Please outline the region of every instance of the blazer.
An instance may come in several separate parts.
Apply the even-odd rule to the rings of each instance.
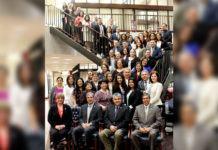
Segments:
[[[112,40],[118,40],[119,41],[121,37],[120,33],[119,35],[119,39],[117,38],[117,34],[115,33],[113,33],[110,38]]]
[[[138,82],[138,88],[143,94],[144,90],[148,91],[149,84],[150,82],[149,82],[149,79],[146,81],[146,85],[144,84],[144,80],[141,80]],[[146,86],[146,87],[145,87]]]
[[[10,137],[9,142],[9,150],[27,150],[28,148],[26,142],[27,144],[27,140],[24,133],[23,134],[22,130],[15,126],[10,126],[9,129],[10,134],[9,139]]]
[[[112,25],[107,26],[112,28],[111,29],[112,33],[116,33],[116,29],[118,27],[115,25],[110,26]]]
[[[128,102],[129,106],[132,105],[132,106],[135,110],[135,107],[141,103],[141,94],[139,89],[136,89],[130,94]],[[126,105],[127,103],[127,98],[126,96],[125,103]],[[129,90],[127,93],[128,95]]]
[[[136,81],[137,82],[141,80],[141,73],[139,74],[138,79],[137,81],[136,79],[137,75],[137,71],[135,71],[131,73],[131,77],[133,77]]]
[[[168,42],[172,42],[172,33],[168,30],[164,30],[162,34],[162,37],[163,41]]]
[[[147,116],[147,120],[144,118],[146,118],[145,115],[145,108],[144,104],[142,104],[137,106],[133,117],[133,123],[136,128],[137,129],[141,128],[139,127],[146,128],[150,127],[154,129],[158,129],[161,124],[161,118],[160,109],[158,107],[151,104],[149,104],[149,108]]]
[[[166,50],[170,50],[170,48],[168,44],[166,43],[168,42],[162,41],[161,42],[161,47],[159,48]]]
[[[56,125],[60,125],[64,124],[67,130],[68,128],[68,131],[71,127],[72,123],[72,112],[70,106],[63,104],[63,114],[62,118],[60,118],[58,110],[57,105],[53,105],[50,109],[48,113],[48,122],[50,123],[51,127],[55,128]]]
[[[117,51],[121,53],[122,51],[122,47],[118,46],[116,49],[114,46],[112,50],[114,51],[114,54],[117,48]]]
[[[161,58],[162,56],[162,54],[161,49],[156,46],[154,49],[154,50],[151,57],[155,58],[157,60]]]
[[[153,84],[151,84],[149,86],[148,92],[150,95],[150,103],[154,105],[162,105],[162,102],[160,97],[163,89],[163,85],[161,83],[157,82]]]
[[[94,29],[98,32],[97,34],[95,31],[94,36],[97,40],[98,39],[100,38],[100,34],[99,35],[100,32],[100,28],[99,24],[98,24],[96,25],[95,25]],[[104,32],[104,36],[107,36],[107,34],[105,25],[102,24]]]
[[[140,59],[137,57],[135,57],[131,62],[131,69],[135,67],[136,63],[136,62],[140,62]],[[127,58],[126,59],[124,63],[124,67],[128,67],[129,57]]]
[[[98,104],[94,103],[93,102],[93,106],[91,112],[90,111],[89,121],[92,125],[91,126],[95,127],[97,130],[99,123],[100,121],[101,123],[102,119],[102,109]],[[81,106],[81,111],[80,109],[79,117],[80,125],[84,124],[82,123],[87,123],[87,112],[88,104],[85,104]]]
[[[117,115],[115,118],[115,105],[113,104],[109,106],[108,106],[105,113],[104,119],[105,127],[109,129],[111,125],[117,126],[117,129],[122,129],[124,130],[128,128],[129,113],[128,108],[128,107],[122,104],[120,106],[117,113]]]
[[[156,66],[156,62],[155,58],[151,57],[149,58],[148,59],[148,67],[149,65],[151,69],[154,68],[155,64]]]

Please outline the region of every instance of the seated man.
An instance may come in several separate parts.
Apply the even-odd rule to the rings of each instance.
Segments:
[[[104,122],[106,127],[100,134],[100,139],[104,145],[105,149],[108,150],[112,150],[112,145],[109,138],[110,136],[114,135],[114,150],[119,150],[119,147],[123,136],[125,131],[127,131],[128,123],[129,118],[128,107],[123,104],[122,103],[121,94],[119,93],[114,93],[113,96],[113,104],[108,107],[107,107],[104,118],[105,118]]]
[[[142,148],[142,147],[139,140],[140,136],[144,135],[148,135],[149,139],[150,150],[154,150],[155,148],[155,146],[157,135],[159,131],[159,129],[158,129],[161,124],[161,117],[159,108],[156,106],[152,106],[154,105],[150,104],[150,95],[146,93],[144,93],[142,97],[143,104],[137,106],[133,117],[133,123],[135,127],[135,129],[133,133],[132,134],[131,138],[136,150],[141,150]]]
[[[84,132],[85,136],[85,140],[86,139],[84,146],[88,148],[90,143],[89,142],[91,138],[90,137],[93,133],[94,132],[98,129],[98,125],[102,118],[102,111],[101,107],[97,104],[94,103],[94,93],[90,92],[89,91],[86,95],[87,103],[89,104],[86,104],[82,105],[80,112],[79,119],[80,117],[80,125],[73,130],[73,135],[74,145],[77,150],[78,146],[78,141]]]

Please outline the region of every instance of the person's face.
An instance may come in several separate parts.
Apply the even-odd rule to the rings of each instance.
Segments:
[[[142,64],[144,66],[148,65],[147,64],[147,59],[143,59]]]
[[[121,76],[117,76],[117,82],[120,84],[122,84],[122,80],[123,81]]]
[[[130,53],[130,57],[135,57],[135,52],[131,50]]]
[[[124,76],[125,78],[129,78],[130,76],[130,70],[125,70],[124,72]]]
[[[93,81],[96,82],[98,81],[98,75],[96,73],[93,77]]]
[[[180,116],[182,124],[186,126],[190,127],[194,125],[196,120],[196,114],[191,106],[183,106],[183,108],[181,108],[181,110],[180,114],[181,112]]]
[[[87,101],[87,103],[91,105],[92,104],[94,100],[94,96],[92,94],[88,94],[86,97]]]
[[[87,20],[88,22],[89,18],[87,15],[85,20]]]
[[[124,67],[123,66],[121,61],[118,61],[117,63],[117,67],[120,68]]]
[[[20,74],[21,80],[25,82],[29,82],[31,78],[32,75],[31,74],[30,67],[29,69],[28,65],[24,65],[21,69]]]
[[[94,19],[96,22],[98,20],[97,16],[95,16]]]
[[[116,32],[119,33],[120,32],[120,28],[116,28]]]
[[[139,64],[136,65],[136,69],[139,73],[141,70],[141,65]]]
[[[58,79],[57,80],[57,84],[60,86],[62,86],[63,82],[61,78],[60,78]]]
[[[155,43],[153,39],[151,42],[150,40],[150,43],[151,47],[155,47]]]
[[[109,74],[107,78],[108,81],[111,82],[113,78],[112,79],[112,74]]]
[[[116,95],[113,99],[113,101],[116,106],[120,106],[122,102],[121,97],[117,96]]]
[[[131,35],[129,38],[129,41],[132,41],[133,39]]]
[[[150,101],[150,100],[149,96],[143,96],[142,99],[144,105],[147,106],[149,105]]]
[[[139,40],[138,37],[135,37],[134,40],[137,41]]]
[[[111,28],[107,28],[107,33],[110,33],[111,32]]]
[[[154,40],[155,39],[155,35],[153,34],[151,34],[151,40]]]
[[[129,86],[130,88],[134,88],[135,85],[134,84],[133,80],[129,80]]]
[[[116,41],[115,43],[114,41],[114,46],[117,47],[118,47],[119,43]]]
[[[147,81],[149,77],[149,74],[145,72],[142,72],[141,74],[141,78],[145,81]]]
[[[88,72],[88,79],[91,80],[92,80],[93,75],[92,72]]]
[[[68,80],[68,81],[70,84],[71,85],[72,85],[74,81],[72,77],[71,76]]]
[[[107,88],[107,83],[103,82],[101,84],[101,89],[106,90]]]
[[[83,12],[81,10],[80,15],[81,18],[83,16]]]
[[[78,86],[81,87],[83,86],[83,83],[81,79],[79,79],[77,83]]]
[[[142,40],[143,37],[143,34],[139,34],[139,36]]]
[[[153,83],[157,82],[157,75],[156,74],[152,74],[151,77],[151,79]]]
[[[59,97],[56,99],[56,103],[62,105],[64,102],[64,98],[63,97]]]
[[[89,91],[93,90],[92,89],[92,85],[91,84],[87,84],[86,86],[86,90]]]
[[[108,72],[107,71],[107,68],[104,64],[102,67],[103,74],[104,73]]]
[[[126,48],[128,47],[128,43],[127,42],[123,42],[123,47]]]
[[[161,39],[161,35],[159,34],[157,34],[157,39],[160,40]]]
[[[124,55],[127,55],[127,49],[124,49],[123,52]]]
[[[122,38],[124,41],[126,37],[123,33]]]
[[[110,19],[109,24],[112,25],[113,25],[113,21],[114,20]]]
[[[116,59],[120,59],[121,57],[121,55],[118,51],[116,54]]]
[[[9,124],[10,120],[10,113],[8,111],[4,110],[0,110],[0,119],[1,117],[0,121],[0,125],[4,125],[2,124],[6,125]]]
[[[165,24],[162,25],[162,30],[166,30],[167,28]]]
[[[102,24],[102,23],[101,19],[98,19],[98,23],[99,25]]]
[[[151,52],[148,50],[147,49],[145,56],[146,54],[146,58],[149,58],[151,56]]]
[[[137,42],[137,46],[140,47],[141,47],[141,42]]]
[[[114,56],[114,52],[112,51],[109,52],[110,57],[113,57]]]

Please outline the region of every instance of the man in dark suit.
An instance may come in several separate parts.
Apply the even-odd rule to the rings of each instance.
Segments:
[[[106,150],[110,150],[112,149],[112,145],[109,138],[110,136],[114,135],[114,150],[119,150],[119,148],[122,138],[122,137],[126,130],[127,131],[129,116],[129,114],[128,107],[123,104],[122,103],[121,94],[119,93],[114,93],[113,96],[113,100],[114,104],[113,104],[108,107],[107,107],[104,118],[105,127],[106,127],[100,134],[100,139],[104,145],[104,146]]]
[[[117,26],[113,24],[113,20],[112,17],[109,21],[109,26],[107,27],[110,27],[112,32],[112,34],[116,32],[116,30]]]
[[[150,50],[146,50],[144,55],[146,59],[147,57],[148,61],[148,67],[149,65],[151,69],[155,66],[156,62],[156,60],[152,57],[151,56],[151,51]]]
[[[87,103],[89,104],[86,104],[82,105],[79,116],[80,125],[78,127],[74,128],[73,132],[73,136],[74,144],[75,148],[78,148],[78,141],[84,132],[85,136],[85,144],[84,144],[86,148],[89,148],[89,144],[90,136],[91,136],[93,132],[97,131],[99,122],[102,120],[102,110],[100,106],[98,104],[94,103],[94,93],[90,92],[89,91],[86,95]]]
[[[165,42],[172,42],[172,33],[167,29],[167,25],[168,24],[164,23],[162,25],[162,31],[163,29],[162,34],[162,40]]]
[[[97,21],[98,19],[98,17],[96,16],[94,16],[94,20],[91,24],[91,28],[94,29],[96,28],[94,27],[98,25]],[[92,31],[92,38],[94,38],[94,43],[93,41],[94,49],[95,53],[97,49],[96,44],[96,39],[94,35],[96,34],[94,33],[96,32]]]
[[[157,60],[161,58],[162,57],[162,53],[161,49],[156,46],[156,41],[155,40],[151,40],[150,43],[151,49],[150,47],[151,52],[151,56]]]
[[[109,65],[110,67],[111,65],[111,69],[114,70],[115,70],[116,66],[115,68],[115,62],[116,60],[114,55],[114,51],[112,48],[109,52],[109,56],[107,57],[107,61]]]
[[[150,82],[149,81],[149,72],[147,70],[143,70],[141,73],[141,78],[143,79],[139,81],[138,84],[138,88],[141,92],[142,93],[147,91],[148,90],[148,86]]]
[[[102,24],[102,22],[101,18],[98,18],[98,23],[95,27],[94,29],[98,32],[95,32],[94,36],[96,40],[97,46],[97,53],[100,55],[104,55],[104,56],[106,55],[105,46],[106,42],[105,44],[106,40],[105,38],[106,34],[107,34],[105,25]]]
[[[156,138],[159,131],[159,127],[161,124],[161,117],[160,110],[158,107],[151,104],[150,103],[150,95],[146,93],[144,93],[142,97],[142,102],[144,103],[138,106],[137,105],[133,118],[133,123],[135,127],[135,129],[133,133],[132,134],[131,138],[136,150],[140,150],[142,149],[141,144],[139,140],[140,136],[144,135],[148,135],[149,140],[150,150],[154,150],[155,148],[156,142]]]
[[[116,40],[114,40],[114,47],[113,48],[114,54],[117,52],[121,52],[122,51],[122,47],[119,46],[119,42]]]
[[[120,28],[118,26],[116,29],[116,33],[114,33],[112,34],[110,39],[113,40],[118,40],[119,41],[121,36],[120,33]]]

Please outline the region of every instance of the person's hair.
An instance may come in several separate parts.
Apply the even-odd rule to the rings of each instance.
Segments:
[[[145,92],[143,92],[142,99],[144,96],[148,96],[150,100],[150,94],[149,94]]]
[[[142,63],[146,58],[147,61],[147,65],[144,67],[148,67],[148,60],[145,56],[143,59],[142,57],[141,63],[142,71],[144,69]]]
[[[30,83],[34,82],[33,81],[33,76],[31,72],[31,67],[29,62],[23,62],[19,64],[16,71],[17,78],[18,82],[22,85],[24,85],[24,82],[21,76],[21,72],[24,67],[28,67],[29,71],[30,69],[30,75],[31,73],[30,78]]]
[[[60,98],[60,97],[64,99],[65,97],[63,93],[59,92],[58,94],[57,92],[56,99]]]
[[[127,57],[129,54],[128,53],[128,49],[126,48],[125,47],[123,50],[124,53],[124,50],[125,49],[126,49],[127,53]]]
[[[125,68],[123,72],[126,72],[124,71],[129,70],[131,73],[131,69],[129,68]]]
[[[111,74],[110,72],[106,74],[106,78],[108,81],[109,83],[108,77],[110,73],[112,76],[112,83],[113,81],[113,77],[112,72]]]
[[[108,84],[108,80],[107,79],[103,79],[99,81],[99,85],[102,85],[100,84],[104,83]]]
[[[101,67],[101,69],[104,65],[107,69],[108,72],[109,70],[109,66],[107,64],[102,64]]]
[[[69,88],[70,86],[70,84],[68,80],[70,79],[71,76],[73,80],[73,88],[74,86],[74,80],[75,82],[74,77],[73,75],[68,75],[66,81],[66,82]]]
[[[119,75],[122,79],[122,81],[121,85],[124,90],[128,89],[127,88],[127,86],[125,82],[125,79],[122,73],[118,73],[115,78],[114,81],[113,88],[117,89],[118,87],[119,89],[119,84],[117,79]]]
[[[150,82],[153,83],[152,79],[151,78],[151,77],[154,73],[157,77],[157,82],[159,82],[160,78],[160,76],[158,72],[156,71],[152,71],[150,74]]]
[[[93,75],[93,71],[92,70],[88,70],[87,73],[91,72]]]
[[[161,39],[160,37],[160,41],[162,41],[162,35],[159,33],[156,34],[156,38],[158,41],[157,35],[160,35]]]
[[[82,86],[82,90],[84,90],[84,82],[83,77],[82,79],[81,77],[77,79],[76,82],[76,86],[75,90],[78,91],[79,91],[80,86],[79,88],[78,84],[78,81],[81,80],[83,84]]]
[[[114,100],[114,97],[118,97],[122,98],[121,94],[117,92],[118,93],[114,93],[112,96]]]
[[[122,65],[124,65],[124,60],[121,58],[115,61],[115,67],[118,68],[117,66],[117,62],[120,61],[121,61]]]
[[[56,78],[56,81],[60,79],[61,79],[63,83],[63,78],[60,76]]]
[[[93,89],[92,82],[88,80],[88,82],[87,80],[84,84],[84,88],[86,88],[86,87],[89,83],[92,87]]]
[[[124,32],[121,36],[121,40],[120,38],[121,41],[126,41],[127,39],[127,37],[125,33]],[[123,37],[125,34],[125,39],[123,39]]]
[[[106,31],[107,31],[108,34],[108,29],[110,29],[110,33],[112,33],[112,30],[110,26],[108,26]]]
[[[140,72],[141,70],[142,72],[143,68],[141,64],[142,63],[138,61],[137,63],[136,61],[135,70],[137,72],[136,66],[139,64],[141,67],[141,68]]]
[[[87,92],[86,94],[86,98],[88,95],[92,95],[94,98],[94,93],[92,92]]]
[[[85,17],[85,21],[88,22],[90,21],[90,17],[91,16],[87,15]],[[86,20],[86,17],[88,16],[88,20]]]
[[[128,81],[128,83],[129,85],[130,81],[133,81],[134,85],[134,89],[138,88],[137,87],[137,83],[136,80],[132,77],[130,77]],[[130,90],[132,88],[130,88],[128,84],[129,89]]]
[[[163,26],[164,24],[167,28],[167,24],[166,23],[162,23]]]
[[[141,73],[142,74],[144,72],[148,74],[150,73],[146,70],[142,70]]]
[[[149,37],[150,41],[151,39],[152,34],[154,35],[154,39],[152,39],[152,40],[156,40],[157,38],[155,33],[152,33],[150,35],[150,39]]]

